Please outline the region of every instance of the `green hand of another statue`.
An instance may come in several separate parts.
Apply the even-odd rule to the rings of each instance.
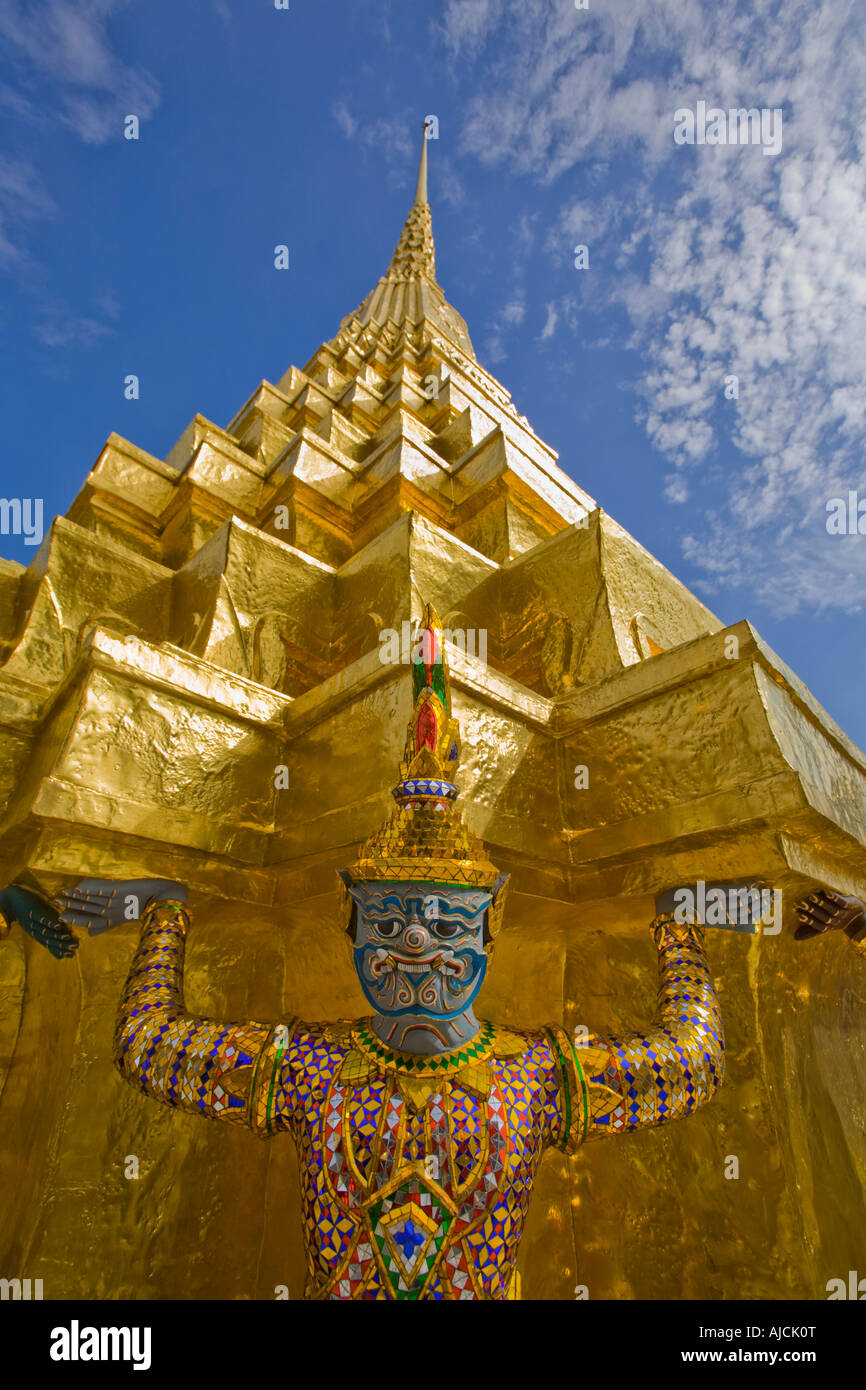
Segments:
[[[29,936],[58,959],[72,957],[78,948],[78,941],[68,925],[61,921],[57,907],[35,889],[19,883],[13,883],[0,892],[0,910],[7,925],[16,921]]]
[[[157,879],[114,880],[86,879],[68,889],[62,890],[52,902],[29,883],[15,882],[0,892],[0,911],[7,923],[17,922],[28,935],[58,959],[73,957],[79,945],[74,929],[86,929],[89,935],[97,935],[111,928],[139,918],[150,900],[160,898],[186,902],[186,887],[176,881]]]

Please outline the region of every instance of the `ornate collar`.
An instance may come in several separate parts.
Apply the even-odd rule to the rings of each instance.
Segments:
[[[491,1081],[489,1062],[492,1055],[514,1055],[526,1047],[525,1040],[487,1023],[482,1023],[474,1039],[466,1046],[433,1056],[424,1056],[397,1051],[383,1044],[365,1019],[356,1024],[351,1033],[351,1048],[342,1065],[340,1076],[344,1082],[361,1082],[377,1072],[392,1074],[404,1098],[413,1109],[422,1109],[433,1094],[441,1092],[453,1083],[484,1098],[488,1097]]]
[[[391,1048],[380,1040],[365,1019],[357,1024],[352,1035],[353,1044],[381,1069],[403,1073],[416,1077],[437,1078],[460,1071],[467,1066],[487,1058],[491,1051],[496,1030],[491,1023],[481,1023],[478,1032],[469,1044],[464,1047],[433,1055],[424,1055],[402,1052]]]

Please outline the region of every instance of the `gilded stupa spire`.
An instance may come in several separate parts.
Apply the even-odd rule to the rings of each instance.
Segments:
[[[437,278],[431,211],[428,193],[428,127],[425,121],[414,199],[386,273],[354,314],[344,321],[342,328],[355,322],[365,329],[385,326],[386,322],[398,326],[409,324],[418,329],[425,324],[436,333],[444,336],[470,357],[475,358],[472,343],[464,320],[446,300]]]
[[[427,173],[428,162],[427,147],[427,123],[425,119],[422,141],[422,147],[419,166],[414,204],[428,204]]]
[[[432,217],[428,197],[428,182],[427,178],[428,154],[427,122],[425,122],[415,196],[385,278],[392,281],[413,280],[425,278],[436,284],[435,249],[432,230]]]

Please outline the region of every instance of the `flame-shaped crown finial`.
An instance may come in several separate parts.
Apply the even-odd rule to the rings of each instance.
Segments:
[[[451,714],[450,683],[445,657],[442,626],[434,606],[426,604],[411,656],[414,702],[397,786],[392,791],[398,805],[383,826],[362,846],[358,860],[349,871],[354,881],[437,882],[491,890],[501,875],[487,857],[481,842],[470,834],[454,803],[459,791],[453,780],[460,758],[459,726]]]

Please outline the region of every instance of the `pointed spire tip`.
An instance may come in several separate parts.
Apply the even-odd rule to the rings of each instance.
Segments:
[[[423,129],[422,145],[414,204],[428,204],[427,167],[427,119],[425,118]]]

